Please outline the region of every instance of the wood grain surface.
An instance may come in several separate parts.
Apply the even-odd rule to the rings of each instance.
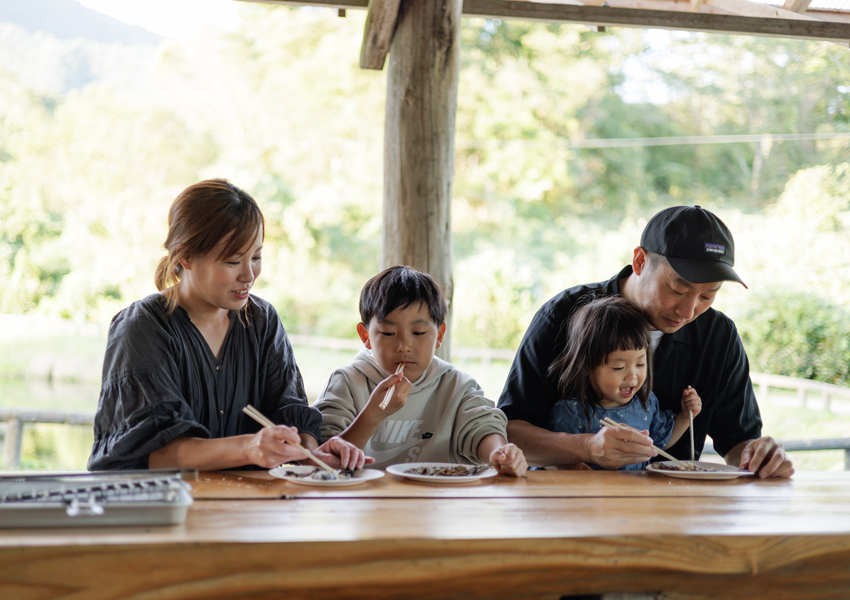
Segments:
[[[499,476],[472,483],[447,485],[418,482],[387,474],[383,477],[357,486],[333,488],[300,485],[274,478],[265,471],[200,473],[198,481],[191,481],[194,499],[271,499],[288,497],[311,498],[366,498],[490,498],[575,497],[621,497],[646,496],[689,497],[711,496],[718,497],[802,497],[806,496],[850,498],[850,472],[805,472],[783,480],[760,480],[755,478],[715,481],[683,480],[645,472],[579,471],[531,471],[526,478]]]
[[[114,599],[299,598],[559,598],[564,595],[624,592],[662,592],[671,600],[728,599],[850,599],[850,481],[844,473],[800,473],[790,481],[703,482],[698,486],[657,477],[612,473],[536,472],[527,481],[493,478],[486,497],[434,497],[436,488],[461,495],[460,487],[415,486],[420,496],[360,497],[330,495],[194,502],[183,526],[0,531],[0,599],[81,598]],[[272,485],[286,484],[259,473],[201,474],[207,494],[228,493],[230,476]],[[535,489],[552,496],[505,496],[505,490]],[[383,478],[387,489],[407,487],[407,482]]]

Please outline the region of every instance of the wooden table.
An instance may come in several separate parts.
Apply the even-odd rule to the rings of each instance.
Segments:
[[[800,473],[790,480],[689,481],[645,473],[538,471],[523,479],[499,477],[473,484],[440,486],[406,481],[391,475],[351,488],[313,488],[276,480],[261,472],[205,473],[193,485],[196,500],[183,526],[0,531],[0,599],[76,598],[123,599],[282,598],[286,600],[337,598],[559,598],[566,595],[630,592],[663,593],[671,599],[850,599],[850,472]]]

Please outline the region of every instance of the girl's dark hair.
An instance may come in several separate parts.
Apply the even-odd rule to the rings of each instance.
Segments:
[[[642,309],[620,296],[610,296],[590,300],[575,310],[566,323],[568,327],[565,349],[549,368],[549,376],[558,377],[558,388],[563,398],[578,398],[590,425],[593,407],[598,404],[598,397],[591,384],[591,376],[594,369],[605,363],[611,353],[620,350],[636,350],[647,349],[646,357],[647,375],[643,386],[635,394],[645,410],[647,406],[647,400],[652,389],[652,358],[650,328],[648,318]]]
[[[254,240],[259,227],[264,232],[264,219],[259,207],[252,197],[236,186],[224,179],[210,179],[189,186],[178,195],[171,206],[168,219],[168,234],[164,246],[169,254],[160,260],[155,275],[155,284],[166,299],[169,314],[174,311],[178,303],[177,284],[181,278],[180,259],[186,257],[198,257],[208,254],[223,238],[228,240],[218,258],[223,258],[235,255]]]
[[[379,323],[397,308],[405,308],[416,303],[422,303],[428,310],[432,321],[439,327],[446,321],[447,305],[442,290],[433,278],[429,275],[407,266],[395,266],[387,269],[369,280],[362,289],[359,303],[361,321],[367,328],[373,316]]]

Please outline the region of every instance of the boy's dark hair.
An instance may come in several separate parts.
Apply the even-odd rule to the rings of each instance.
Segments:
[[[367,327],[374,316],[379,323],[397,308],[406,308],[416,303],[422,303],[428,310],[432,321],[439,327],[446,321],[447,305],[442,290],[430,275],[406,266],[395,266],[387,269],[369,280],[362,289],[359,306],[362,324]]]
[[[564,351],[549,367],[549,375],[558,377],[558,388],[563,398],[578,398],[590,425],[592,410],[598,403],[598,397],[591,384],[591,374],[594,369],[605,362],[610,353],[620,350],[634,350],[647,349],[646,358],[647,376],[643,386],[637,391],[636,396],[645,410],[647,406],[647,400],[652,389],[652,352],[649,320],[643,310],[621,296],[593,298],[575,310],[568,320],[567,340]]]

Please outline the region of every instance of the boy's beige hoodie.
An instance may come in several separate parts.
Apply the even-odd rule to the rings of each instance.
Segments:
[[[493,402],[484,397],[483,391],[473,378],[435,356],[426,371],[415,381],[402,409],[384,419],[364,448],[365,454],[375,458],[375,464],[369,466],[380,468],[399,463],[426,462],[480,463],[477,454],[478,445],[488,434],[497,433],[506,438],[507,418],[503,412],[495,407]],[[345,430],[368,402],[372,392],[380,382],[390,375],[378,367],[371,350],[362,350],[349,365],[333,372],[326,388],[319,396],[315,405],[323,414],[322,436],[324,440]]]

